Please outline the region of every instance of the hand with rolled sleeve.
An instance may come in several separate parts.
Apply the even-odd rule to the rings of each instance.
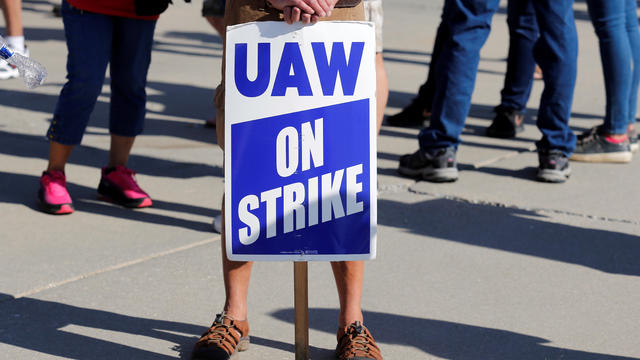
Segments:
[[[320,19],[318,18],[330,16],[333,9],[338,0],[267,0],[269,5],[283,12],[284,19],[289,25],[299,21],[304,24],[315,23]]]

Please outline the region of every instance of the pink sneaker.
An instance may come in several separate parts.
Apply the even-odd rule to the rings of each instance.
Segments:
[[[135,179],[135,171],[122,166],[117,166],[112,168],[102,168],[102,175],[98,189],[98,193],[108,200],[129,208],[142,208],[152,206],[152,201],[147,193],[140,188]]]
[[[52,170],[43,172],[40,181],[40,187],[38,193],[38,197],[40,206],[43,211],[52,214],[60,215],[74,213],[74,208],[71,198],[66,188],[66,175],[61,171]]]

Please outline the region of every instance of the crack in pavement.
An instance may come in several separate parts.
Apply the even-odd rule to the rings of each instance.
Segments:
[[[36,294],[46,290],[55,288],[81,280],[89,278],[98,275],[118,270],[125,268],[155,259],[191,249],[197,247],[212,243],[220,239],[219,237],[217,238],[209,239],[185,245],[180,247],[167,250],[152,254],[136,259],[114,265],[88,273],[82,274],[63,280],[32,289],[4,299],[0,299],[0,304]]]
[[[563,215],[601,221],[634,225],[640,225],[640,221],[634,220],[614,218],[589,214],[580,213],[563,210],[543,208],[527,207],[522,207],[517,205],[478,199],[471,199],[458,196],[433,193],[415,190],[411,186],[414,184],[387,184],[378,186],[378,194],[411,193],[429,196],[437,198],[442,198],[468,204],[489,206],[501,208],[507,208],[542,213],[549,213],[559,215]]]
[[[523,207],[512,204],[491,201],[478,199],[470,199],[458,196],[450,195],[427,193],[429,192],[420,191],[407,187],[407,192],[422,195],[424,195],[451,200],[458,202],[476,205],[492,206],[493,207],[506,208],[541,213],[549,213],[584,218],[592,220],[597,220],[607,222],[619,223],[635,225],[640,225],[640,221],[636,221],[627,219],[623,219],[611,218],[603,216],[573,212],[564,210],[542,208],[528,207]]]

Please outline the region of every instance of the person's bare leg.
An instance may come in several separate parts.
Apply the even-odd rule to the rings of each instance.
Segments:
[[[22,6],[22,0],[3,0],[2,2],[7,36],[23,36],[22,11],[21,4]]]
[[[361,301],[363,285],[364,269],[364,261],[346,261],[342,262],[332,262],[331,264],[337,288],[340,304],[340,313],[338,321],[340,327],[344,327],[349,325],[356,321],[363,322],[363,316],[361,308]]]
[[[48,164],[47,171],[55,170],[64,172],[66,163],[67,163],[68,159],[71,154],[74,147],[73,145],[66,145],[58,143],[54,141],[50,141],[49,152],[49,160]]]
[[[224,280],[226,300],[225,301],[224,309],[229,317],[236,320],[246,320],[248,312],[247,307],[247,300],[251,273],[253,262],[230,261],[227,257],[226,253],[225,234],[225,212],[224,199],[223,197],[222,208],[221,245],[222,253],[223,276]]]
[[[376,53],[376,82],[377,90],[376,88],[377,116],[377,134],[379,134],[381,126],[384,116],[384,112],[386,108],[389,93],[388,82],[386,71],[384,65],[383,57],[382,53]]]
[[[130,137],[111,134],[111,144],[109,156],[109,162],[107,167],[122,166],[126,166],[130,155],[131,150],[135,140],[135,137]]]

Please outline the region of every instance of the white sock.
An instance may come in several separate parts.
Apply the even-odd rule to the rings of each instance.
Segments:
[[[25,37],[23,36],[7,36],[5,38],[9,47],[15,51],[21,54],[25,52]]]

